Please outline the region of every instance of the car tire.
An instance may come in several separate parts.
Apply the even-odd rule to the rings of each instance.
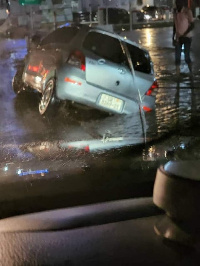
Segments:
[[[55,110],[56,105],[57,107],[58,101],[55,96],[55,79],[51,78],[46,84],[44,91],[40,99],[39,106],[39,113],[42,115],[50,114],[51,116]]]
[[[15,94],[17,95],[23,91],[24,85],[23,80],[22,82],[23,69],[25,68],[21,67],[19,68],[18,68],[16,73],[14,77],[13,78],[12,83],[12,87]]]

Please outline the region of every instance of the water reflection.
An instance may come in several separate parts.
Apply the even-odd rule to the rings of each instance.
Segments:
[[[158,133],[161,133],[165,131],[165,128],[167,131],[174,130],[184,130],[191,126],[195,123],[200,124],[196,119],[199,115],[200,94],[199,89],[199,80],[194,80],[188,81],[188,79],[176,82],[176,88],[173,83],[171,87],[169,85],[170,83],[163,82],[161,86],[158,91],[156,100],[157,106],[157,119],[159,126]]]
[[[152,32],[151,34],[152,30],[150,29],[146,29],[145,33],[146,35],[146,44],[148,47],[152,46]]]

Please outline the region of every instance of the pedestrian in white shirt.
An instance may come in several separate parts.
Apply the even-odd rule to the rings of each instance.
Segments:
[[[190,51],[192,39],[192,31],[194,27],[194,21],[192,12],[187,6],[187,4],[184,4],[183,0],[176,0],[176,8],[174,12],[174,17],[173,38],[173,45],[175,45],[175,57],[176,73],[178,77],[180,75],[180,71],[181,55],[182,47],[184,47],[184,51],[185,61],[187,64],[190,72],[192,75],[192,62],[190,56]]]

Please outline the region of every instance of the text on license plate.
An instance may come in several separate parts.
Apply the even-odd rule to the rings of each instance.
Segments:
[[[106,94],[102,94],[100,98],[99,105],[119,112],[122,110],[123,104],[123,100],[116,98],[112,96]]]

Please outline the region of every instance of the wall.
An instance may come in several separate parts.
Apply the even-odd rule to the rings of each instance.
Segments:
[[[80,12],[82,8],[83,11],[89,11],[90,9],[90,5],[92,6],[92,10],[96,11],[99,8],[111,7],[118,8],[122,8],[128,10],[130,9],[130,5],[131,5],[131,9],[135,10],[139,10],[144,6],[148,4],[149,5],[154,5],[154,0],[75,0],[72,2],[79,2],[78,7],[79,5],[79,10]]]
[[[30,24],[30,18],[32,13],[33,22],[33,26],[37,28],[41,26],[41,24],[46,23],[53,23],[55,19],[56,21],[57,22],[63,22],[72,21],[72,14],[71,1],[69,0],[48,0],[42,1],[41,5],[33,5],[31,6],[27,5],[23,6],[18,3],[18,1],[12,0],[10,2],[10,18],[12,22],[12,24],[17,24],[17,26],[26,26]]]

